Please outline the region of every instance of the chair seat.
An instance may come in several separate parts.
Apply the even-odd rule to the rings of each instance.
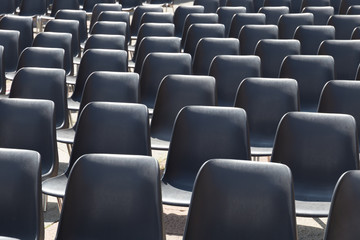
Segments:
[[[80,102],[75,101],[71,98],[68,98],[67,101],[68,105],[68,109],[71,110],[78,111],[80,107]]]
[[[42,184],[42,192],[45,194],[57,197],[64,197],[67,183],[68,179],[68,176],[64,174],[63,174],[53,178],[45,180]]]
[[[331,202],[329,201],[330,202],[324,201],[326,202],[320,201],[303,201],[295,200],[296,211],[296,215],[302,217],[326,217],[328,216]]]
[[[57,135],[57,141],[60,142],[69,144],[73,144],[74,142],[75,132],[74,128],[70,128],[68,129],[58,129],[56,133]]]
[[[156,138],[152,138],[151,136],[151,148],[155,150],[168,150],[169,148],[170,141]]]
[[[76,83],[76,81],[77,77],[75,76],[67,76],[66,79],[66,83],[71,85],[75,85]]]
[[[254,156],[271,156],[272,152],[272,147],[257,147],[251,146],[251,155]]]
[[[162,195],[162,200],[163,204],[181,206],[189,206],[190,204],[191,197],[192,193],[192,187],[184,187],[178,188],[168,183],[166,183],[162,181],[161,183]]]

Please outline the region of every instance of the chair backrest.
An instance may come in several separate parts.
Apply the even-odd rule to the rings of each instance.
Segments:
[[[74,100],[80,102],[84,87],[86,81],[90,74],[96,71],[110,71],[127,72],[127,52],[123,50],[105,49],[88,49],[84,54],[81,60],[77,77],[74,91],[71,97]]]
[[[0,220],[0,235],[9,237],[9,239],[44,239],[44,226],[41,199],[41,169],[40,165],[41,159],[40,154],[35,151],[14,149],[8,149],[0,148],[0,190],[2,194],[0,201],[0,209],[1,213]]]
[[[306,7],[321,6],[330,6],[330,0],[302,0],[301,8],[302,10]]]
[[[16,2],[15,0],[5,0],[7,1],[3,1],[0,7],[0,14],[11,14],[15,12],[17,7]]]
[[[277,39],[278,37],[278,29],[277,25],[254,25],[248,24],[250,25],[244,25],[240,31],[238,38],[239,38],[240,44],[240,51],[242,55],[253,55],[255,51],[256,46],[259,40],[264,39]]]
[[[98,16],[104,11],[121,11],[122,9],[122,5],[117,3],[97,3],[93,8],[91,17],[89,29],[92,29],[92,27],[98,19]]]
[[[334,15],[334,8],[331,6],[311,6],[307,7],[304,7],[302,11],[302,13],[312,13],[314,17],[314,25],[326,25],[330,16]]]
[[[351,15],[355,15],[360,14],[360,6],[358,5],[353,5],[349,7],[346,14]]]
[[[156,143],[156,139],[169,142],[171,137],[173,126],[177,115],[182,108],[189,105],[201,105],[212,106],[216,105],[216,93],[215,78],[208,76],[180,75],[167,75],[161,82],[157,93],[150,131],[152,139],[152,149],[168,149],[168,143],[166,144]]]
[[[184,53],[165,53],[155,52],[147,55],[147,56],[144,60],[140,76],[140,101],[151,109],[154,105],[156,96],[161,80],[167,75],[172,74],[191,74],[191,55]]]
[[[292,1],[288,0],[264,0],[263,4],[265,5],[263,6],[285,6],[289,8],[290,9],[291,9]]]
[[[332,15],[334,16],[330,16],[328,21],[328,25],[331,25],[335,27],[335,39],[350,39],[352,34],[353,30],[360,25],[360,16],[358,15]]]
[[[79,23],[79,37],[80,43],[84,43],[86,40],[88,36],[87,31],[87,22],[86,11],[82,10],[76,10],[62,9],[58,11],[55,16],[55,19],[60,19],[77,20]]]
[[[225,38],[225,26],[222,24],[212,24],[202,23],[198,23],[196,24],[192,24],[189,29],[185,40],[184,47],[184,52],[190,54],[193,58],[195,53],[196,47],[198,43],[201,39],[206,37],[219,38]]]
[[[130,41],[131,36],[130,33],[130,16],[129,12],[121,11],[105,11],[101,12],[98,18],[98,21],[108,21],[121,22],[125,22],[126,24],[126,42],[129,43]]]
[[[282,14],[288,14],[289,12],[289,7],[283,6],[263,6],[265,7],[261,7],[258,12],[266,15],[266,24],[270,24],[277,25],[279,19]]]
[[[54,109],[54,104],[51,100],[28,99],[1,99],[0,104],[0,109],[3,114],[3,116],[0,121],[0,132],[2,137],[0,140],[0,147],[5,148],[13,148],[33,150],[39,152],[41,156],[41,161],[42,177],[44,178],[57,175],[58,167],[58,155],[56,141]]]
[[[122,239],[143,239],[160,240],[165,239],[163,228],[160,182],[159,183],[160,173],[158,163],[154,158],[147,156],[137,156],[114,154],[86,154],[80,158],[74,166],[70,176],[66,190],[62,212],[57,233],[57,239],[81,238],[86,238],[90,236],[93,238]]]
[[[145,23],[173,23],[173,13],[167,12],[145,12],[142,16],[140,20],[140,26]]]
[[[218,106],[233,106],[237,90],[239,85],[244,78],[251,77],[260,77],[261,69],[261,59],[257,56],[246,56],[224,55],[219,55],[213,59],[209,71],[209,75],[215,77],[216,81]]]
[[[285,78],[245,78],[241,83],[238,89],[235,101],[234,106],[242,108],[246,111],[249,126],[250,136],[250,144],[252,148],[252,155],[258,155],[262,152],[255,149],[258,148],[272,148],[274,143],[275,136],[278,125],[282,117],[288,112],[299,111],[298,83],[295,79]]]
[[[179,53],[181,49],[181,39],[177,37],[164,37],[151,36],[147,37],[144,37],[141,41],[139,45],[135,60],[135,64],[134,71],[135,72],[140,74],[144,60],[149,53],[154,52],[170,52],[174,53],[178,52]]]
[[[194,188],[186,224],[184,236],[184,240],[191,239],[233,239],[239,236],[249,239],[259,240],[262,239],[293,240],[297,239],[295,208],[291,172],[288,167],[281,164],[264,163],[225,159],[212,159],[203,165],[197,177]],[[261,201],[264,197],[267,201]]]
[[[256,47],[255,51],[255,55],[258,55],[261,59],[261,65],[262,77],[278,77],[281,64],[283,60],[286,56],[291,55],[300,54],[300,43],[298,40],[290,39],[264,39],[259,41]]]
[[[225,36],[229,36],[229,33],[232,19],[235,14],[240,13],[246,13],[246,8],[242,6],[222,6],[217,9],[217,13],[219,18],[218,21],[219,23],[224,24],[225,28]]]
[[[360,40],[325,40],[320,44],[318,54],[321,55],[330,55],[334,58],[335,62],[335,79],[351,80],[355,79],[355,78],[360,60]]]
[[[19,31],[11,30],[0,30],[0,43],[4,48],[3,56],[4,58],[4,62],[5,72],[12,72],[16,70],[17,61],[19,54],[19,45],[20,33]]]
[[[282,39],[292,39],[294,36],[295,31],[298,26],[303,25],[313,25],[314,21],[314,17],[312,13],[292,13],[288,14],[283,14],[279,19],[278,25],[279,29],[279,38]]]
[[[194,0],[193,5],[200,5],[204,6],[204,13],[216,13],[216,11],[220,5],[219,2],[219,0]]]
[[[333,57],[325,55],[288,55],[284,60],[281,66],[279,77],[292,78],[297,80],[299,87],[300,105],[301,111],[305,111],[316,112],[322,89],[327,82],[334,79],[334,61]]]
[[[121,35],[126,36],[127,32],[128,26],[126,22],[125,22],[105,21],[96,21],[90,31],[90,34],[94,35],[95,34],[104,34],[117,35]]]
[[[261,13],[238,13],[233,16],[229,32],[229,37],[238,38],[241,29],[244,25],[251,24],[265,24],[266,18],[265,14]]]
[[[37,35],[34,39],[33,44],[32,46],[37,47],[61,48],[65,50],[64,67],[64,68],[67,74],[69,74],[73,72],[73,63],[72,46],[71,48],[72,40],[72,35],[69,33],[63,33],[47,32],[43,32],[38,34]]]
[[[30,0],[32,1],[26,0],[22,0],[19,7],[19,15],[25,16],[42,15],[46,14],[47,10],[47,0]]]
[[[359,5],[359,2],[352,0],[342,0],[341,2],[340,0],[339,14],[347,14],[348,9],[353,5]]]
[[[80,8],[79,2],[76,0],[53,0],[50,16],[53,17],[54,17],[59,10],[67,9],[72,10],[79,10]]]
[[[32,17],[23,16],[9,15],[5,15],[0,21],[0,29],[12,30],[16,30],[20,32],[19,41],[19,53],[21,53],[26,47],[30,47],[32,45],[33,39],[33,21]]]
[[[137,8],[137,7],[142,6],[143,1],[141,0],[120,0],[117,2],[122,5],[123,9],[123,11],[135,11],[133,10]]]
[[[18,70],[24,67],[29,67],[52,68],[59,68],[63,69],[64,67],[64,59],[65,53],[64,49],[60,48],[33,47],[27,47],[20,55],[18,60],[17,69]]]
[[[84,48],[84,52],[89,49],[96,49],[94,48],[103,49],[110,49],[125,50],[126,48],[126,41],[125,36],[121,35],[103,34],[96,34],[89,36],[89,37],[86,42]]]
[[[208,160],[214,158],[229,158],[250,160],[250,148],[246,113],[243,109],[237,108],[202,106],[187,106],[182,109],[176,118],[169,148],[165,171],[162,180],[165,184],[169,184],[172,186],[179,186],[191,192],[197,174],[201,166]],[[163,195],[163,204],[171,203],[171,199],[167,199]]]
[[[303,201],[297,206],[296,213],[300,216],[327,216],[333,191],[337,181],[342,174],[347,171],[359,168],[359,157],[355,119],[351,115],[341,114],[315,113],[300,112],[292,112],[286,114],[282,119],[279,125],[276,136],[271,161],[282,163],[288,166],[292,172],[294,183],[295,200]],[[309,200],[310,208],[304,204]],[[324,207],[319,201],[324,203],[329,202]]]
[[[315,55],[318,53],[319,47],[323,40],[335,39],[335,28],[332,26],[320,25],[314,26],[316,25],[302,25],[297,28],[294,35],[294,39],[296,39],[300,41],[301,47],[301,54],[308,55]]]
[[[222,7],[245,7],[246,11],[245,12],[249,13],[253,13],[255,12],[255,8],[254,5],[255,1],[249,0],[227,0],[224,5],[221,5],[221,2],[225,0],[221,0],[220,3],[220,7],[218,9]]]
[[[192,67],[192,73],[198,75],[208,75],[210,66],[214,58],[218,55],[237,55],[240,53],[239,46],[239,40],[232,38],[212,38],[206,37],[199,40],[195,50]]]
[[[55,105],[55,118],[56,128],[64,128],[68,127],[67,100],[66,78],[66,74],[63,69],[49,68],[40,68],[26,67],[21,69],[17,72],[13,81],[9,96],[11,98],[43,99],[45,99],[53,101]]]
[[[158,6],[147,5],[145,6],[139,6],[135,8],[132,19],[130,27],[131,36],[137,36],[139,28],[140,28],[140,23],[142,15],[146,12],[163,12],[163,11],[162,7]],[[125,7],[124,5],[123,7]]]
[[[96,4],[103,3],[115,3],[115,0],[84,0],[83,5],[83,10],[85,10],[85,11],[90,13],[91,12],[92,14],[93,9]]]
[[[181,6],[177,7],[174,13],[174,17],[173,21],[175,25],[175,36],[180,37],[182,37],[185,20],[188,14],[195,13],[203,13],[204,11],[204,7],[200,5],[191,6],[183,5],[179,5]]]
[[[332,200],[330,211],[325,230],[324,240],[331,240],[340,239],[340,238],[345,240],[356,239],[360,237],[360,233],[355,224],[359,221],[360,211],[358,204],[360,199],[360,195],[359,191],[357,187],[360,182],[360,178],[359,171],[348,171],[342,175],[339,179],[335,188],[334,193]]]

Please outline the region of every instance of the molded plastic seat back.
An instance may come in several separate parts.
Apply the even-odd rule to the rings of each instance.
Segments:
[[[294,36],[295,31],[298,26],[303,25],[313,25],[314,21],[314,17],[313,14],[309,13],[291,13],[289,14],[283,14],[279,19],[278,25],[279,29],[279,38],[282,39],[292,39]]]
[[[301,47],[301,54],[308,55],[314,55],[318,54],[318,51],[321,43],[325,40],[335,39],[335,28],[332,26],[320,25],[322,26],[308,25],[302,25],[297,28],[294,35],[294,39],[296,39],[300,41]]]

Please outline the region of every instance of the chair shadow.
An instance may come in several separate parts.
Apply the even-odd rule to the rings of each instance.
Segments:
[[[311,226],[297,225],[298,235],[298,240],[322,240],[324,236],[324,228],[319,228]],[[317,222],[319,222],[315,220],[317,219],[313,219]]]
[[[45,225],[48,225],[55,222],[59,221],[60,215],[58,208],[58,206],[56,202],[48,202],[47,205],[47,209],[44,213],[44,219]]]
[[[163,219],[164,225],[165,234],[170,235],[183,236],[184,231],[185,227],[187,215],[178,215],[173,213],[169,213],[169,214],[164,213],[163,215]]]

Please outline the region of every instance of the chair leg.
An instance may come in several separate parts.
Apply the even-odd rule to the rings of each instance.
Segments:
[[[70,157],[72,150],[72,144],[66,144],[69,155]]]
[[[42,194],[42,204],[44,213],[46,210],[47,212],[47,205],[48,199],[48,195],[44,194]]]
[[[60,214],[62,209],[63,199],[62,198],[57,198],[59,212]]]

